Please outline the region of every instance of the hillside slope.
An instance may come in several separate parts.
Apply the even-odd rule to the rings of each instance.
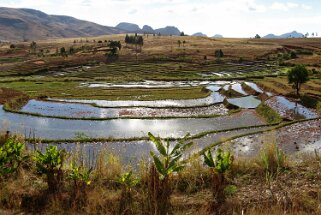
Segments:
[[[52,38],[79,37],[96,36],[110,34],[124,33],[124,30],[113,27],[102,26],[94,23],[77,19],[72,17],[66,16],[49,15],[40,11],[31,9],[17,9],[0,7],[0,40],[18,41],[27,40],[34,40]]]

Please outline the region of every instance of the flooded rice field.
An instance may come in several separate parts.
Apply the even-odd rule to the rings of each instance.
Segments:
[[[252,89],[258,93],[264,93],[262,89],[257,86],[258,85],[252,82],[245,82],[245,84],[252,88]]]
[[[89,118],[96,118],[105,119],[109,118],[130,117],[173,117],[191,117],[203,115],[225,115],[228,113],[228,109],[222,104],[219,104],[206,107],[184,108],[146,108],[142,107],[132,108],[103,108],[95,107],[89,104],[69,103],[62,103],[58,102],[46,101],[30,100],[20,111],[25,113],[29,113],[38,114],[44,116],[48,116],[65,117],[78,119]]]
[[[245,96],[249,95],[243,90],[243,89],[240,83],[236,83],[236,84],[231,85],[231,89]]]
[[[318,115],[315,111],[305,107],[300,104],[290,101],[284,97],[282,96],[275,96],[266,101],[266,104],[275,110],[283,117],[291,120],[298,119],[309,119],[318,117]]]
[[[253,109],[257,107],[261,104],[261,101],[253,96],[246,96],[248,97],[235,98],[231,99],[227,99],[227,102],[231,104],[240,108]]]
[[[122,163],[126,165],[130,165],[134,167],[141,161],[145,161],[147,162],[150,158],[150,151],[157,153],[157,149],[153,143],[149,141],[126,141],[122,142],[107,142],[73,143],[62,143],[52,144],[57,146],[62,149],[64,149],[68,152],[79,152],[79,153],[88,165],[93,166],[95,163],[97,158],[101,153],[107,155],[115,155],[120,158]],[[257,127],[259,128],[241,129],[232,131],[213,133],[215,134],[209,134],[201,138],[192,140],[194,143],[192,147],[186,152],[185,156],[189,156],[200,151],[204,148],[209,146],[213,143],[238,135],[246,134],[250,132],[261,131],[266,129],[270,127]],[[49,144],[29,144],[28,148],[32,150],[44,150]]]
[[[258,156],[265,143],[277,143],[287,154],[292,155],[296,154],[297,152],[304,153],[310,153],[315,151],[313,150],[321,151],[321,119],[291,125],[275,130],[257,134],[249,134],[251,133],[265,131],[273,127],[265,126],[253,128],[247,128],[229,131],[220,132],[209,134],[197,139],[193,139],[194,145],[186,152],[185,157],[199,152],[206,147],[210,147],[214,143],[222,141],[241,135],[247,135],[233,140],[226,142],[219,146],[220,147],[231,151],[235,156],[246,157],[251,157]],[[140,161],[148,162],[150,158],[149,152],[152,151],[158,153],[153,143],[149,141],[126,141],[122,142],[66,143],[61,143],[53,144],[60,148],[65,149],[69,152],[79,152],[79,153],[88,165],[94,165],[97,158],[100,154],[108,155],[110,154],[115,155],[120,158],[123,164],[132,166],[136,168]],[[28,147],[33,150],[35,149],[44,150],[49,144],[41,144],[37,145],[33,144],[29,144]]]
[[[162,137],[184,137],[187,133],[196,134],[206,131],[230,129],[233,128],[264,124],[264,121],[257,115],[255,111],[248,110],[244,110],[239,113],[231,115],[212,118],[195,119],[191,118],[181,119],[180,118],[174,119],[119,119],[103,121],[87,120],[72,120],[38,117],[5,112],[0,105],[0,124],[2,128],[6,128],[13,132],[25,134],[32,132],[35,137],[46,139],[74,139],[80,133],[86,134],[87,136],[95,138],[122,138],[145,137],[147,132],[151,132]]]
[[[257,155],[264,142],[277,142],[288,153],[311,151],[315,149],[321,150],[321,120],[316,120],[290,125],[272,132],[250,135],[246,134],[264,131],[270,128],[254,109],[261,104],[260,98],[249,94],[242,88],[243,82],[259,94],[266,93],[270,98],[265,103],[278,112],[282,117],[290,119],[310,119],[318,117],[315,111],[296,104],[281,96],[273,96],[270,92],[265,92],[254,83],[239,81],[189,82],[179,81],[166,82],[158,81],[145,81],[143,82],[130,82],[125,84],[105,83],[82,83],[80,87],[97,88],[161,88],[203,86],[211,91],[211,95],[206,98],[183,100],[129,101],[83,100],[51,99],[45,101],[31,100],[20,110],[20,114],[7,112],[0,105],[0,127],[4,130],[9,130],[15,133],[23,134],[27,137],[61,141],[58,146],[70,152],[78,151],[92,167],[99,153],[113,154],[119,157],[124,164],[136,165],[141,160],[149,160],[149,151],[157,151],[150,141],[97,142],[79,143],[64,143],[63,139],[75,141],[82,137],[108,139],[125,139],[146,137],[148,132],[163,138],[182,138],[188,133],[195,135],[205,132],[211,132],[206,135],[192,141],[196,142],[187,154],[196,153],[216,142],[241,135],[248,135],[223,144],[227,148],[234,152],[238,156],[253,156]],[[226,90],[232,89],[241,95],[236,98],[226,98],[219,92],[222,88]],[[240,108],[240,112],[229,115],[229,111],[223,103],[225,99],[229,103]],[[28,148],[44,150],[49,144],[41,144],[37,145],[29,144]],[[36,114],[40,116],[33,116],[29,114]],[[148,117],[150,119],[138,119]]]
[[[257,156],[265,143],[276,143],[288,154],[294,154],[298,152],[303,153],[310,153],[315,151],[321,152],[321,120],[319,119],[290,125],[279,129],[264,133],[259,134],[251,135],[244,137],[239,138],[224,144],[224,147],[232,150],[235,155],[240,156]]]

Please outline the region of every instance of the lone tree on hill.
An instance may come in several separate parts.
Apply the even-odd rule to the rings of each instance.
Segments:
[[[297,96],[301,95],[299,93],[301,87],[303,83],[305,83],[309,80],[308,77],[308,71],[305,66],[301,65],[298,65],[296,66],[288,72],[288,80],[289,84],[292,84],[292,87],[297,90],[296,91]]]
[[[32,41],[30,45],[30,52],[34,54],[36,53],[37,45],[38,44],[34,41]]]
[[[220,49],[218,50],[216,50],[215,53],[215,57],[220,58],[224,57],[224,54],[222,50]]]
[[[107,45],[110,49],[110,52],[107,54],[106,55],[108,60],[114,60],[118,59],[118,53],[120,49],[121,51],[122,46],[120,41],[114,41],[110,40]]]
[[[258,34],[256,34],[255,37],[255,39],[260,39],[262,37]]]

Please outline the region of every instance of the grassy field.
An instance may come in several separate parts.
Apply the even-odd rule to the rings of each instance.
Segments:
[[[256,80],[254,81],[264,89],[268,91],[271,91],[277,94],[287,95],[292,94],[294,94],[295,90],[288,83],[287,77],[285,76],[281,76],[283,77],[273,78],[269,78],[269,77],[262,79]],[[321,79],[315,79],[311,79],[306,83],[302,85],[301,93],[311,95],[316,97],[320,99],[321,97]]]
[[[107,99],[113,100],[124,99],[139,99],[143,100],[160,99],[200,98],[207,96],[208,92],[202,92],[199,88],[150,90],[134,89],[129,94],[128,90],[102,89],[90,90],[79,88],[77,82],[121,82],[151,80],[165,80],[169,81],[182,80],[228,80],[272,76],[272,77],[257,81],[268,89],[274,89],[283,94],[287,94],[291,89],[285,86],[284,79],[273,79],[277,75],[284,74],[292,64],[303,63],[308,65],[310,69],[314,69],[314,77],[320,77],[320,66],[321,40],[317,38],[312,39],[214,39],[201,37],[155,36],[144,36],[144,45],[137,55],[137,60],[134,47],[124,44],[124,35],[111,35],[91,38],[77,38],[37,41],[37,54],[30,54],[29,42],[16,44],[16,48],[11,49],[6,45],[0,47],[0,66],[1,86],[19,90],[33,97],[44,95],[53,97]],[[122,42],[122,48],[119,53],[119,59],[114,62],[106,62],[105,49],[107,40],[118,40]],[[319,80],[314,80],[302,91],[316,95],[320,95]],[[66,56],[59,56],[60,47],[65,47],[67,51],[72,46],[76,53]],[[223,50],[224,57],[220,58],[215,57],[215,50]],[[289,59],[289,55],[294,52],[298,58]],[[177,40],[186,41],[184,45],[179,46]]]
[[[145,36],[142,51],[138,53],[137,62],[193,62],[198,64],[203,63],[214,62],[218,59],[214,56],[215,50],[222,49],[224,53],[224,57],[219,60],[224,62],[255,61],[260,60],[269,61],[277,61],[281,60],[292,64],[301,63],[306,64],[313,67],[320,68],[320,49],[321,51],[320,39],[259,39],[215,39],[200,37],[188,37],[166,36],[157,37],[149,36]],[[20,48],[12,50],[7,46],[0,47],[0,57],[8,60],[4,60],[0,65],[0,70],[2,74],[10,75],[11,74],[29,74],[41,70],[57,67],[63,67],[67,65],[75,65],[99,63],[105,61],[104,52],[99,51],[104,44],[97,41],[114,40],[120,40],[124,46],[120,51],[119,62],[136,62],[136,55],[133,47],[125,46],[124,41],[125,35],[112,35],[93,38],[82,38],[63,39],[43,41],[37,41],[39,51],[44,49],[43,56],[29,55],[29,43],[23,43],[16,46]],[[56,49],[64,46],[67,50],[71,47],[81,50],[75,54],[67,57],[55,56]],[[296,52],[298,57],[294,59],[289,59],[282,57],[287,53]],[[187,44],[179,47],[177,43],[178,40],[185,40]],[[93,49],[98,50],[94,54]],[[22,61],[14,59],[25,59]],[[75,39],[78,42],[74,43]],[[206,61],[203,57],[206,56]]]
[[[79,82],[32,82],[24,81],[20,82],[0,83],[0,87],[8,88],[13,89],[17,91],[23,92],[28,95],[32,98],[47,97],[54,98],[77,99],[86,99],[109,100],[159,100],[171,98],[172,99],[189,99],[202,98],[206,97],[210,95],[210,91],[202,87],[178,88],[145,89],[119,89],[89,88],[85,86],[81,86]]]

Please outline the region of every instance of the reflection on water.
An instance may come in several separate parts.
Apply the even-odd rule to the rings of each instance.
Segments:
[[[227,99],[227,101],[231,104],[236,106],[240,108],[244,108],[251,109],[255,108],[261,104],[261,101],[257,99],[253,96],[248,96],[246,97],[237,98],[231,99]]]
[[[77,132],[83,133],[91,137],[100,138],[108,138],[106,137],[121,138],[144,137],[149,131],[162,137],[184,137],[187,133],[196,134],[204,131],[215,130],[220,130],[245,126],[254,125],[259,125],[264,123],[260,119],[254,112],[245,110],[238,114],[229,116],[224,116],[215,118],[199,119],[190,119],[192,118],[182,119],[147,120],[137,119],[118,119],[105,121],[79,120],[68,120],[30,116],[5,112],[0,105],[0,124],[2,127],[4,122],[9,121],[10,123],[8,129],[12,131],[24,134],[29,132],[31,130],[34,132],[36,137],[48,139],[74,139]]]
[[[258,85],[252,82],[245,82],[245,84],[252,88],[254,90],[258,93],[263,93],[263,90],[262,90],[257,86]]]
[[[243,95],[248,95],[243,89],[240,83],[235,83],[237,84],[233,84],[231,87],[233,90]]]
[[[32,113],[39,114],[43,116],[54,116],[83,119],[84,118],[106,118],[129,117],[164,117],[162,116],[171,117],[190,117],[202,115],[225,115],[228,113],[228,109],[222,104],[215,105],[206,107],[186,108],[139,108],[141,107],[133,108],[103,108],[95,107],[89,104],[65,103],[46,101],[31,100],[19,111],[26,113]]]
[[[266,101],[266,104],[273,108],[274,109],[283,117],[285,117],[291,119],[297,119],[304,118],[309,119],[318,117],[318,114],[313,110],[311,110],[297,103],[289,101],[289,100],[282,96],[276,96]]]
[[[88,166],[94,167],[98,156],[111,154],[117,156],[124,165],[130,165],[134,168],[138,167],[139,162],[142,161],[149,162],[150,158],[150,151],[157,153],[155,146],[152,142],[148,141],[130,141],[126,142],[105,142],[83,143],[69,143],[49,144],[57,146],[61,149],[66,149],[67,152],[71,152],[74,154],[78,153]],[[188,156],[194,153],[196,153],[213,143],[238,135],[259,131],[267,129],[267,127],[260,127],[256,128],[246,129],[234,130],[236,131],[221,132],[207,135],[201,138],[192,140],[194,144],[191,148],[187,150],[185,156]],[[27,149],[34,150],[39,150],[44,151],[48,144],[29,144]]]

